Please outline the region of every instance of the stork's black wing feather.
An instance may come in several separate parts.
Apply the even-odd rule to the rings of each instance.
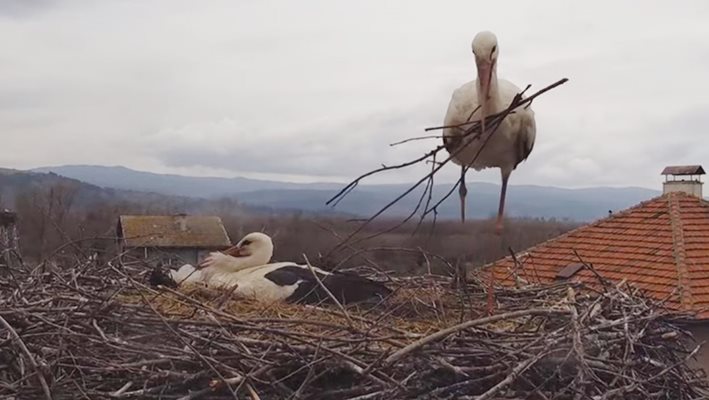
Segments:
[[[318,278],[340,303],[344,304],[361,302],[373,299],[380,299],[390,294],[391,290],[382,284],[353,274],[335,273],[325,275],[316,271]],[[331,298],[316,280],[311,270],[305,266],[293,265],[288,265],[270,272],[264,276],[278,285],[285,286],[292,285],[299,282],[297,289],[286,301],[312,304],[324,302],[331,302]]]

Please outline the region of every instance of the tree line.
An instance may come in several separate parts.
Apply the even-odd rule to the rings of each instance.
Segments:
[[[114,256],[117,250],[116,229],[118,217],[125,214],[140,215],[173,215],[179,213],[214,215],[220,216],[233,243],[251,231],[262,231],[272,236],[275,244],[274,260],[303,262],[303,255],[320,263],[336,264],[346,258],[349,265],[372,262],[383,268],[406,273],[417,273],[428,267],[426,254],[438,255],[452,264],[464,262],[470,265],[482,265],[509,254],[509,250],[519,251],[559,235],[575,227],[573,222],[550,219],[528,218],[508,219],[503,237],[495,235],[492,219],[466,221],[442,220],[422,224],[408,223],[392,230],[400,221],[392,219],[376,220],[362,230],[361,235],[373,237],[350,246],[337,246],[362,222],[335,215],[304,214],[297,212],[255,211],[241,205],[236,199],[230,198],[197,201],[163,198],[157,201],[143,199],[135,201],[105,197],[92,202],[78,201],[82,185],[67,183],[57,183],[52,185],[31,187],[16,193],[12,202],[13,208],[17,212],[21,251],[26,260],[36,262],[61,255],[67,252],[89,254],[96,253],[107,259]],[[4,199],[0,196],[0,209]]]

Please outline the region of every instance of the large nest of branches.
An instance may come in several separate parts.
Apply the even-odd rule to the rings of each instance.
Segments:
[[[143,285],[145,273],[125,266],[87,262],[55,267],[5,269],[0,276],[0,397],[23,399],[97,399],[110,398],[213,399],[466,399],[697,399],[703,395],[704,377],[687,363],[696,351],[687,333],[676,324],[677,317],[631,288],[602,285],[599,291],[566,284],[496,290],[496,314],[484,315],[486,292],[476,283],[461,285],[448,277],[432,276],[393,279],[388,283],[394,290],[393,296],[382,303],[363,307],[264,305],[230,297],[228,293],[199,290],[152,289]]]

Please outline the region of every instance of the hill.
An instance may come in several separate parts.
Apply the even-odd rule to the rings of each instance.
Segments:
[[[231,178],[209,177],[196,177],[168,174],[158,174],[134,170],[120,166],[65,165],[67,166],[46,167],[36,168],[31,171],[46,173],[50,172],[99,186],[119,189],[161,193],[170,195],[194,197],[197,192],[202,197],[209,198],[231,196],[241,193],[259,190],[286,190],[297,189],[334,190],[342,185],[331,183],[321,183],[303,184],[252,179],[239,177]]]
[[[122,210],[126,212],[168,214],[182,212],[193,214],[214,213],[218,214],[226,211],[230,214],[286,214],[295,211],[310,211],[282,206],[275,209],[267,205],[256,204],[245,205],[227,196],[217,196],[206,198],[166,193],[170,191],[145,191],[134,189],[98,185],[79,179],[51,172],[41,172],[41,169],[28,171],[0,168],[0,207],[17,208],[17,201],[29,201],[47,203],[53,189],[55,197],[66,197],[65,201],[71,200],[71,207],[80,207],[90,209],[105,207]],[[352,217],[354,215],[329,209],[324,212],[332,216]]]
[[[102,203],[114,205],[120,203],[130,203],[148,205],[178,205],[190,209],[201,206],[204,200],[187,197],[171,196],[153,192],[145,192],[108,188],[102,187],[53,173],[32,172],[4,169],[0,173],[0,202],[6,207],[13,208],[17,207],[17,202],[25,198],[50,196],[50,191],[56,191],[55,196],[71,197],[71,207],[92,207]]]
[[[232,178],[198,177],[150,173],[126,168],[82,165],[37,168],[35,172],[51,172],[102,187],[135,191],[148,191],[166,195],[210,198],[235,196],[240,203],[262,207],[320,212],[334,211],[324,204],[343,185],[336,183],[299,183],[258,180],[239,177]],[[606,216],[609,210],[618,211],[660,194],[659,191],[634,187],[611,188],[606,186],[581,189],[569,189],[545,186],[523,185],[510,185],[508,195],[507,211],[509,216],[540,218],[552,218],[587,221]],[[337,206],[336,211],[367,217],[401,193],[409,186],[403,184],[393,185],[361,185]],[[479,182],[469,184],[469,198],[468,215],[473,218],[487,218],[496,212],[500,185]],[[413,193],[392,209],[388,216],[404,216],[414,208],[418,198],[417,193]],[[439,208],[439,218],[457,218],[460,209],[455,194]],[[436,185],[435,193],[440,195],[450,190],[450,185]]]

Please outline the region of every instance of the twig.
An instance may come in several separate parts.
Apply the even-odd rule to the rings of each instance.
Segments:
[[[349,315],[343,306],[331,292],[323,283],[320,279],[312,266],[309,261],[306,254],[303,254],[303,256],[309,269],[314,277],[319,286],[325,291],[332,301],[336,304],[343,314],[347,321],[350,327],[354,326],[352,321]]]
[[[536,363],[542,358],[547,355],[547,351],[541,352],[533,357],[517,365],[506,378],[501,381],[494,386],[490,389],[481,395],[475,398],[477,400],[486,400],[490,399],[518,378],[520,374],[529,368]]]
[[[413,141],[423,140],[430,139],[440,139],[443,137],[440,135],[428,135],[424,136],[405,139],[400,141],[394,142],[389,145],[391,147],[407,143]]]
[[[531,309],[499,314],[461,323],[449,328],[443,329],[423,338],[422,338],[399,350],[390,356],[385,361],[386,364],[391,364],[397,362],[406,355],[428,344],[439,340],[451,334],[462,330],[503,320],[517,318],[525,316],[550,315],[559,314],[568,314],[569,310],[553,309]]]
[[[22,351],[27,357],[29,362],[33,369],[42,387],[44,395],[47,400],[52,400],[52,397],[50,389],[43,374],[43,372],[37,363],[34,357],[27,347],[24,342],[11,325],[0,315],[0,323],[5,327],[16,342]]]
[[[192,400],[200,398],[206,395],[214,392],[219,389],[219,383],[223,383],[225,385],[233,385],[241,383],[245,378],[241,376],[234,376],[236,377],[227,378],[217,382],[212,383],[209,387],[193,392],[179,398],[177,400]]]

